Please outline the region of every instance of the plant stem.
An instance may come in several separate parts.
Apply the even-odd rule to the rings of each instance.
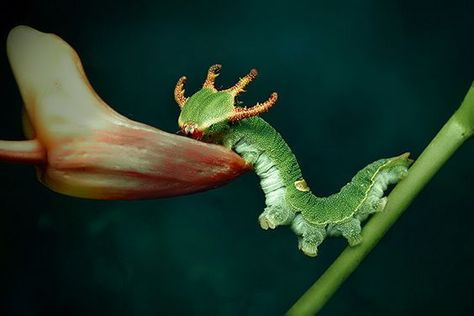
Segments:
[[[412,166],[407,177],[396,186],[388,197],[388,201],[384,212],[374,215],[365,226],[362,233],[363,242],[355,247],[347,247],[325,272],[298,300],[287,313],[287,316],[314,315],[323,307],[345,280],[356,268],[402,214],[417,195],[434,175],[451,156],[467,139],[473,135],[474,127],[474,86],[471,86],[465,98],[460,107],[446,123]]]

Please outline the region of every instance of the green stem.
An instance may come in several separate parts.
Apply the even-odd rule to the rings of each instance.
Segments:
[[[446,123],[409,170],[408,176],[395,187],[389,196],[384,212],[374,215],[365,226],[362,233],[363,242],[359,246],[346,248],[325,272],[298,300],[287,313],[288,316],[314,315],[324,306],[344,281],[356,268],[402,214],[421,190],[430,180],[434,175],[451,156],[467,139],[473,135],[474,127],[474,84],[469,90],[461,106]]]

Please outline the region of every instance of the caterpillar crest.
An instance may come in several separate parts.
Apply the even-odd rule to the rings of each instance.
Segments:
[[[327,236],[343,236],[352,247],[361,242],[361,222],[373,213],[382,211],[387,203],[384,193],[388,185],[396,183],[405,177],[412,162],[407,153],[394,157],[377,160],[359,171],[339,192],[326,197],[319,197],[313,194],[303,178],[298,162],[291,150],[280,134],[270,125],[258,116],[273,106],[277,100],[277,93],[272,93],[268,100],[248,108],[235,106],[235,98],[257,75],[257,71],[253,69],[233,86],[227,89],[218,91],[213,84],[221,66],[213,65],[209,69],[202,89],[189,97],[185,97],[184,88],[186,77],[182,77],[178,80],[174,93],[176,101],[181,109],[178,122],[182,132],[187,136],[208,142],[221,144],[241,155],[246,162],[252,165],[260,180],[261,187],[265,195],[265,207],[258,219],[262,229],[273,229],[281,225],[290,225],[299,238],[299,247],[307,256],[316,256],[320,245]]]

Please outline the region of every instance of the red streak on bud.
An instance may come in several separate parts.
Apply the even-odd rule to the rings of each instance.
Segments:
[[[199,142],[189,138],[167,133],[147,126],[139,129],[122,125],[103,130],[98,130],[94,136],[89,139],[79,139],[55,148],[48,153],[48,163],[37,167],[39,180],[55,191],[74,196],[98,199],[136,199],[165,197],[186,194],[211,189],[224,184],[251,168],[240,156],[221,146]]]

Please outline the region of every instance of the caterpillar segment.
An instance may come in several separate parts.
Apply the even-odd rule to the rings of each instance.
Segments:
[[[272,126],[258,116],[271,108],[277,101],[277,94],[273,92],[268,100],[248,108],[236,106],[235,98],[257,76],[257,71],[253,69],[230,88],[218,92],[213,84],[221,65],[214,65],[209,69],[207,77],[202,89],[184,100],[183,81],[179,80],[177,86],[177,101],[181,108],[178,123],[185,135],[208,142],[221,144],[235,151],[252,167],[260,179],[260,184],[265,196],[265,209],[257,218],[262,229],[274,229],[281,225],[290,225],[298,237],[299,248],[308,256],[317,256],[318,247],[327,236],[343,236],[352,247],[362,242],[361,233],[361,224],[370,214],[383,211],[387,200],[384,193],[389,185],[397,183],[405,177],[412,162],[408,152],[396,157],[377,160],[359,171],[339,192],[327,197],[319,197],[313,194],[303,177],[296,158],[283,138]]]

